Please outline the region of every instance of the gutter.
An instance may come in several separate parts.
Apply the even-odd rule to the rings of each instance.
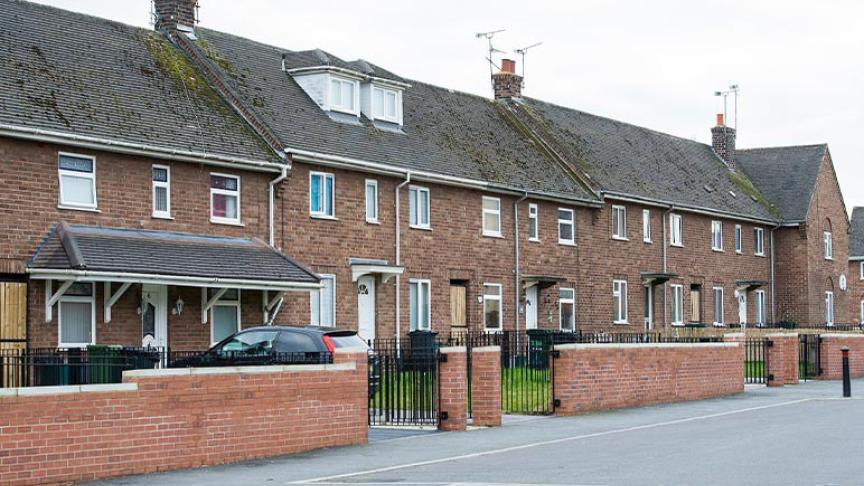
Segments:
[[[405,181],[396,186],[395,191],[395,262],[396,266],[401,266],[401,213],[400,208],[401,204],[400,197],[400,189],[411,182],[411,172],[407,172]],[[396,323],[395,338],[397,353],[400,348],[401,320],[401,274],[396,274],[396,290],[395,294],[396,306]]]
[[[519,228],[519,216],[518,205],[529,197],[527,191],[523,196],[516,200],[513,207],[514,209],[514,219],[515,267],[515,299],[514,328],[518,335],[520,316],[520,310],[521,282],[520,259]]]
[[[197,152],[172,149],[149,145],[55,131],[5,124],[0,124],[0,136],[7,136],[11,138],[66,145],[83,148],[150,157],[159,159],[172,160],[257,171],[272,172],[280,172],[282,164],[273,162]]]
[[[770,252],[770,283],[771,305],[771,314],[772,322],[777,322],[776,317],[775,286],[775,267],[776,263],[775,258],[775,247],[774,249],[775,241],[775,232],[780,226],[779,224],[771,229],[770,236],[771,251]]]
[[[723,217],[751,223],[777,225],[778,221],[750,217],[736,213],[726,212],[704,207],[683,205],[671,201],[667,201],[615,192],[601,191],[604,197],[609,199],[666,208],[672,206],[678,211],[699,214]]]

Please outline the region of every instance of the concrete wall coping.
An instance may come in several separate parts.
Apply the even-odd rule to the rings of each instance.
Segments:
[[[439,348],[440,352],[445,354],[450,353],[467,353],[467,347],[465,346],[448,346]]]
[[[364,346],[352,346],[354,347],[335,348],[334,353],[344,354],[351,353],[368,353],[369,349]]]
[[[745,337],[745,333],[743,332],[736,332],[734,333],[727,333],[723,335],[723,337],[730,338],[741,338]]]
[[[0,389],[0,398],[20,396],[40,396],[79,393],[138,391],[138,383],[120,383],[118,384],[73,385],[67,386],[52,386],[30,387],[12,388]]]
[[[819,334],[820,338],[825,339],[836,339],[859,338],[864,338],[864,334],[847,334],[831,333],[829,334]]]
[[[501,347],[496,345],[491,345],[493,346],[488,346],[478,347],[472,348],[472,353],[481,352],[499,352],[501,351]]]
[[[785,333],[780,332],[776,333],[764,334],[763,337],[793,337],[797,338],[798,337],[798,333],[797,332],[791,333]]]
[[[715,343],[575,343],[555,345],[554,349],[559,350],[581,350],[604,349],[636,349],[659,348],[692,348],[696,349],[717,347],[715,348],[739,347],[741,343],[733,342],[719,342]]]
[[[132,370],[123,372],[123,378],[148,377],[162,377],[196,375],[252,374],[257,373],[306,372],[327,372],[350,371],[356,369],[356,363],[352,362],[347,363],[327,364],[270,365],[266,366],[207,367],[197,368],[179,368]]]

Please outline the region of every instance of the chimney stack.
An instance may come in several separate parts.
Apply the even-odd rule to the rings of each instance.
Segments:
[[[503,59],[500,71],[492,75],[492,81],[495,100],[521,97],[522,82],[523,78],[515,73],[516,65],[515,61],[510,59]]]
[[[725,126],[724,114],[717,114],[717,125],[711,129],[712,135],[712,147],[715,153],[724,161],[729,165],[733,167],[734,161],[736,138],[736,132],[734,128]]]
[[[193,32],[197,19],[198,0],[153,0],[155,23],[156,30],[172,33],[177,31],[188,32]]]

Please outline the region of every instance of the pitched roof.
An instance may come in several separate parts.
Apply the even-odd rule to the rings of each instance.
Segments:
[[[804,221],[815,185],[820,165],[827,151],[827,144],[763,148],[736,150],[736,162],[779,210],[784,221],[793,222]]]
[[[285,283],[318,283],[318,277],[264,243],[256,240],[159,231],[109,228],[60,223],[52,229],[31,259],[29,269],[79,270],[182,277],[197,277],[211,279],[277,281]]]
[[[519,119],[553,144],[555,149],[589,180],[603,191],[668,202],[693,208],[704,208],[739,215],[770,220],[777,219],[773,209],[767,204],[757,188],[744,175],[729,170],[708,145],[615,120],[529,98],[510,104]]]
[[[281,67],[283,53],[287,69],[322,65],[319,55],[326,56],[332,65],[358,69],[356,61],[349,63],[322,51],[294,52],[208,29],[197,28],[198,46],[222,72],[225,82],[259,114],[286,146],[295,149],[386,164],[406,169],[482,181],[520,190],[537,191],[596,202],[596,195],[568,176],[565,169],[513,129],[499,114],[500,105],[488,99],[411,80],[403,95],[403,134],[377,128],[364,118],[357,124],[336,121],[326,114]],[[405,80],[371,64],[376,76]]]
[[[102,138],[129,144],[143,144],[167,151],[183,151],[255,161],[276,160],[275,155],[219,97],[205,82],[183,55],[158,33],[103,19],[36,4],[12,0],[0,0],[0,126],[9,125],[59,132],[79,136]]]
[[[851,221],[851,232],[849,240],[849,257],[864,257],[864,207],[854,207],[852,212]]]

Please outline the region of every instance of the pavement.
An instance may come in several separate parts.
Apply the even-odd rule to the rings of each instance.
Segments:
[[[445,433],[419,429],[376,429],[370,432],[370,445],[327,449],[302,454],[236,464],[124,478],[93,483],[100,486],[167,485],[203,486],[312,484],[319,485],[452,485],[457,486],[550,484],[580,486],[591,485],[864,485],[864,379],[852,382],[853,399],[842,399],[840,381],[816,381],[780,388],[750,387],[743,393],[731,397],[621,410],[574,417],[507,417],[502,427]]]

